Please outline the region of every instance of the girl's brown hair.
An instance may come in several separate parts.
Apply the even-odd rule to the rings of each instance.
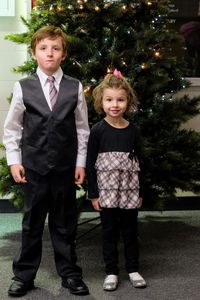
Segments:
[[[42,40],[49,37],[50,38],[54,39],[58,37],[61,37],[62,41],[63,51],[64,55],[67,55],[67,35],[58,27],[56,27],[52,25],[47,25],[49,26],[45,26],[37,30],[34,34],[32,38],[31,45],[31,49],[34,55],[36,47],[36,45]]]
[[[104,112],[103,109],[102,101],[104,90],[107,88],[112,88],[123,89],[127,93],[127,97],[128,103],[126,112],[130,112],[137,108],[139,102],[134,91],[126,79],[122,76],[118,76],[111,74],[106,76],[102,82],[93,90],[94,103],[94,107],[96,111],[96,112],[100,114]]]

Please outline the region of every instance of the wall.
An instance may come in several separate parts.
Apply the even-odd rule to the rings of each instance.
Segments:
[[[9,41],[4,38],[6,34],[19,33],[26,32],[26,28],[21,21],[20,16],[27,18],[31,8],[31,0],[15,0],[15,16],[0,16],[0,64],[1,68],[0,77],[0,144],[2,140],[2,136],[3,124],[8,110],[9,104],[7,98],[11,95],[14,82],[23,76],[19,74],[16,74],[11,71],[12,67],[20,65],[27,60],[27,49],[25,45],[19,45],[13,42]]]
[[[181,91],[177,93],[177,97],[180,97],[186,94],[190,96],[191,97],[195,97],[200,96],[200,78],[189,78],[187,79],[191,82],[191,86],[189,88],[182,90]],[[199,132],[200,132],[200,115],[198,115],[190,120],[182,126],[183,128],[190,129],[194,129]],[[184,192],[180,190],[177,190],[177,196],[180,197],[194,197],[199,195],[196,195],[191,192]]]
[[[191,97],[199,97],[200,95],[200,78],[189,78],[187,79],[191,82],[191,86],[188,88],[181,91],[177,94],[178,98],[180,95],[180,97],[184,95],[184,94],[188,94]],[[196,131],[200,132],[200,115],[197,116],[193,118],[185,124],[183,126],[184,128],[191,129],[189,128],[193,129],[198,130]]]

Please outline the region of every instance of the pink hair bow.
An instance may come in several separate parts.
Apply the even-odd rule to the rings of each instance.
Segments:
[[[113,75],[115,75],[117,77],[123,77],[121,72],[116,69],[115,69],[113,73]]]

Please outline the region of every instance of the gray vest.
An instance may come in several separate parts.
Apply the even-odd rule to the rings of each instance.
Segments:
[[[79,81],[68,76],[64,75],[61,81],[56,104],[53,111],[51,111],[46,101],[38,76],[36,75],[20,80],[21,88],[22,86],[23,99],[26,110],[24,114],[23,125],[22,143],[21,147],[22,151],[22,163],[24,167],[33,170],[42,175],[47,174],[52,169],[61,172],[75,166],[77,154],[77,136],[74,112],[76,108],[78,99],[78,95]]]

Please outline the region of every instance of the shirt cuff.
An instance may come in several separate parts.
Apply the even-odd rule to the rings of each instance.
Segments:
[[[85,168],[86,164],[86,157],[82,155],[78,154],[77,156],[76,165],[77,166]]]
[[[17,152],[6,153],[6,157],[8,166],[10,166],[16,164],[22,164],[21,151],[17,151]]]

